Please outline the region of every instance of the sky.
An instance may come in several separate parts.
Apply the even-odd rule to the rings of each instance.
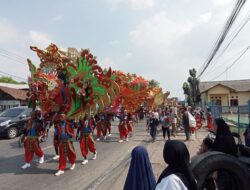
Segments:
[[[29,74],[28,67],[25,59],[29,58],[39,65],[36,54],[29,49],[30,45],[46,48],[51,42],[56,44],[61,48],[75,47],[79,48],[89,48],[92,53],[97,56],[98,63],[102,66],[137,74],[149,80],[153,79],[158,80],[164,91],[170,91],[171,96],[183,98],[182,84],[187,80],[189,69],[194,68],[199,70],[206,60],[232,9],[237,0],[135,0],[48,0],[12,0],[1,2],[0,11],[0,76],[7,72],[17,80],[26,80]],[[219,74],[226,70],[233,62],[250,44],[250,20],[229,47],[222,55],[213,61],[200,81],[249,79],[250,67],[250,51],[247,51],[239,61],[218,78]],[[240,14],[229,33],[225,41],[224,47],[250,15],[250,3],[246,2]]]

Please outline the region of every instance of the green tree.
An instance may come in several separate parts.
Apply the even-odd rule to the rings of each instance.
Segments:
[[[13,77],[9,77],[3,76],[1,77],[0,78],[0,82],[4,83],[17,84],[26,84],[26,82],[20,82],[16,81],[13,79],[11,78]]]
[[[187,82],[184,82],[183,87],[184,94],[187,95],[187,102],[189,106],[194,106],[198,103],[199,103],[201,99],[200,98],[199,84],[200,82],[196,75],[197,73],[195,69],[193,68],[194,69],[190,69],[189,72],[190,76],[188,77]]]
[[[153,79],[149,81],[149,86],[150,88],[159,87],[160,85],[161,84],[157,81]]]

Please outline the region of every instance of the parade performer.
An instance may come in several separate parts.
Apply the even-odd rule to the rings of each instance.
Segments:
[[[107,116],[106,121],[106,125],[109,138],[111,135],[111,123],[113,115],[111,114],[107,114],[106,118]]]
[[[75,166],[76,156],[75,150],[73,144],[73,139],[71,139],[75,136],[74,133],[74,125],[66,121],[66,117],[65,114],[60,114],[59,117],[59,122],[56,124],[55,129],[55,134],[58,135],[59,145],[59,156],[60,154],[59,161],[59,169],[57,173],[54,174],[57,176],[61,176],[59,175],[64,174],[64,172],[66,165],[67,157],[71,164],[70,170],[74,170]]]
[[[85,117],[81,120],[80,120],[77,132],[77,139],[79,136],[80,142],[80,147],[83,158],[84,158],[82,164],[83,165],[87,164],[88,162],[87,155],[88,157],[88,151],[92,152],[93,154],[93,158],[91,159],[95,160],[97,158],[97,154],[94,140],[93,135],[94,120],[88,117],[88,114],[85,114]]]
[[[211,130],[213,126],[212,121],[212,114],[210,109],[208,107],[207,112],[208,110],[207,117],[207,126],[209,130]]]
[[[133,126],[132,115],[131,113],[128,113],[127,119],[126,123],[127,121],[128,135],[130,135],[132,137],[133,130]]]
[[[107,121],[105,121],[105,119],[104,115],[99,116],[97,118],[97,122],[96,120],[97,124],[96,123],[97,127],[97,139],[95,140],[100,141],[101,134],[103,135],[104,139],[105,140],[106,140],[107,128]]]
[[[202,118],[199,112],[197,111],[195,114],[196,126],[196,130],[200,129],[202,126]]]
[[[55,157],[54,155],[53,160],[55,160],[59,159],[59,141],[58,130],[57,128],[60,122],[59,116],[55,116],[54,121],[54,129],[53,144],[55,152]]]
[[[33,159],[34,153],[40,158],[39,161],[40,164],[44,163],[44,154],[39,144],[39,138],[43,133],[44,132],[42,120],[41,122],[40,117],[40,112],[38,111],[36,111],[32,113],[32,118],[27,121],[26,128],[24,132],[25,136],[24,138],[25,156],[25,162],[26,162],[22,167],[22,169],[25,169],[31,166],[31,164],[30,164]]]
[[[128,132],[127,119],[127,115],[125,111],[123,114],[122,112],[120,116],[118,116],[118,117],[120,121],[118,128],[119,127],[120,138],[119,142],[123,142],[124,137],[125,138],[127,142],[128,140]]]

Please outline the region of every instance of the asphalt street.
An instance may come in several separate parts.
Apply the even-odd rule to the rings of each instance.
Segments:
[[[0,189],[16,190],[19,189],[38,189],[36,190],[45,189],[78,189],[106,189],[100,185],[112,175],[119,170],[122,170],[123,164],[129,162],[131,150],[138,144],[147,144],[147,133],[145,130],[145,121],[141,121],[138,125],[134,127],[134,133],[133,137],[129,139],[129,142],[118,143],[119,138],[117,122],[112,123],[112,136],[105,141],[96,142],[97,150],[97,160],[90,160],[87,165],[81,166],[82,158],[79,147],[79,143],[75,141],[74,145],[77,153],[77,160],[76,167],[74,171],[69,170],[70,165],[69,163],[64,175],[57,177],[53,175],[58,170],[58,161],[55,161],[51,158],[54,156],[53,139],[53,132],[50,133],[47,142],[41,144],[45,155],[45,164],[38,164],[38,159],[35,157],[32,163],[32,167],[25,170],[21,169],[21,167],[24,163],[24,149],[18,146],[18,138],[10,140],[2,139],[0,141]],[[89,154],[89,158],[91,158],[93,154]],[[117,189],[122,189],[122,187],[117,187]]]

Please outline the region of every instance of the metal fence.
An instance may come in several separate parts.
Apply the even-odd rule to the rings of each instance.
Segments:
[[[223,118],[229,125],[232,132],[236,132],[240,134],[242,136],[249,123],[249,116],[248,118],[250,111],[250,103],[249,101],[249,105],[243,106],[226,106],[210,105],[209,107],[211,110],[213,118]]]

